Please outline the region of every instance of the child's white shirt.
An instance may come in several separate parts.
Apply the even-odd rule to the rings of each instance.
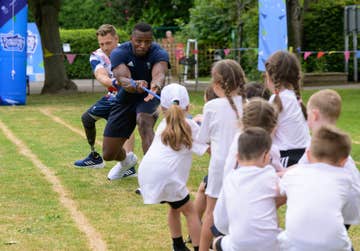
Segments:
[[[208,184],[206,190],[207,195],[213,198],[218,198],[222,185],[224,166],[227,155],[234,136],[239,129],[239,121],[236,116],[235,112],[231,107],[229,101],[225,97],[211,100],[204,105],[203,112],[203,121],[197,138],[202,144],[210,143],[211,149],[211,153],[208,174]],[[233,100],[238,110],[239,116],[241,119],[243,108],[241,96],[233,96]]]
[[[281,100],[283,108],[278,117],[278,124],[273,139],[273,143],[279,147],[279,150],[287,150],[294,149],[305,148],[310,140],[310,135],[308,127],[305,119],[302,112],[301,107],[297,99],[294,91],[286,89],[280,92],[279,96]],[[275,94],[270,97],[269,102],[272,103],[274,102]]]
[[[281,246],[284,250],[335,251],[350,251],[351,247],[351,242],[346,231],[341,211],[343,207],[347,202],[352,180],[344,168],[340,168],[323,163],[315,163],[313,164],[305,164],[299,165],[287,171],[279,182],[280,193],[287,196],[286,229],[278,237]]]
[[[192,153],[199,155],[204,154],[208,148],[207,144],[199,143],[195,138],[199,130],[199,126],[195,122],[190,119],[185,119],[191,128],[193,141],[191,150],[184,147],[179,151],[175,151],[169,146],[164,145],[161,140],[161,134],[164,130],[166,126],[166,122],[164,118],[158,126],[152,143],[142,160],[139,166],[138,173],[138,179],[141,191],[145,204],[156,204],[163,201],[172,202],[178,201],[184,199],[189,192],[186,186],[192,162]]]
[[[277,215],[275,201],[278,178],[273,167],[268,165],[267,167],[261,168],[254,166],[249,166],[239,167],[231,171],[224,181],[222,189],[214,210],[214,224],[219,231],[226,235],[222,240],[221,244],[224,251],[229,250],[244,250],[249,251],[278,250],[278,244],[276,238],[280,231],[278,227]]]
[[[224,173],[223,177],[225,180],[225,178],[229,172],[237,166],[237,161],[238,143],[238,139],[241,134],[241,132],[237,132],[235,136],[229,149],[229,152],[225,162]],[[280,152],[277,146],[273,144],[272,145],[270,151],[271,162],[270,165],[274,167],[277,173],[278,172],[284,171],[284,167],[282,165],[280,161]]]
[[[342,210],[342,212],[344,219],[344,224],[355,225],[360,224],[360,173],[356,166],[354,161],[351,156],[349,156],[343,168],[350,175],[352,180],[350,193],[348,194],[348,198],[347,202]],[[308,164],[310,163],[307,157],[306,152],[299,161],[298,164]]]

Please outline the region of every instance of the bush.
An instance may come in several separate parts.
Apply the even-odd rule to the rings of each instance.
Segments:
[[[74,61],[71,65],[66,59],[65,66],[69,79],[77,79],[92,78],[93,76],[89,62],[89,57],[91,52],[95,50],[99,47],[96,36],[96,29],[75,29],[71,30],[60,30],[61,43],[69,43],[71,48],[71,53],[77,55]],[[129,36],[126,32],[121,30],[116,30],[119,36],[120,42],[128,41]]]
[[[304,29],[303,46],[302,51],[344,51],[344,6],[353,4],[353,1],[349,0],[340,0],[336,1],[320,0],[322,1],[312,2],[304,16]],[[304,72],[344,72],[344,53],[336,53],[338,54],[325,55],[321,58],[317,60],[316,55],[311,55],[307,60],[303,60],[302,64]],[[353,67],[349,64],[351,72]]]

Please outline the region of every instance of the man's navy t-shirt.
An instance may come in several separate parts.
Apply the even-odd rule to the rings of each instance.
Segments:
[[[156,43],[152,43],[148,53],[141,57],[136,56],[133,52],[132,43],[129,41],[122,44],[118,47],[113,50],[110,56],[112,70],[121,64],[125,64],[129,69],[131,73],[131,78],[135,80],[145,80],[149,83],[147,88],[150,88],[150,84],[152,79],[152,69],[155,64],[161,61],[165,61],[169,64],[169,57],[167,51],[162,48]],[[135,102],[139,101],[145,97],[148,93],[129,93],[122,89],[118,92],[117,99],[122,100],[128,102]]]

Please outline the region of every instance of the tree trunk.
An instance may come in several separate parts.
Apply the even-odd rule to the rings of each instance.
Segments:
[[[287,0],[287,4],[288,30],[288,42],[289,46],[291,46],[296,50],[297,48],[301,48],[302,44],[302,33],[303,29],[302,18],[302,10],[300,5],[299,0]]]
[[[48,93],[71,92],[76,92],[77,88],[76,84],[68,78],[64,64],[64,57],[61,44],[59,30],[58,15],[60,8],[61,0],[33,0],[29,2],[29,7],[33,14],[41,36],[45,74],[45,79],[44,86],[41,93],[43,94]]]
[[[241,16],[243,11],[245,7],[251,3],[251,0],[237,0],[236,3],[236,10],[237,8],[236,15],[236,21],[235,19],[237,35],[236,38],[236,48],[241,48],[242,46],[243,21]],[[241,52],[240,50],[236,50],[236,59],[239,63],[241,59]]]

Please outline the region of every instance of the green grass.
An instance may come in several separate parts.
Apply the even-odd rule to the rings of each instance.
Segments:
[[[0,107],[0,119],[40,160],[46,167],[54,172],[77,205],[79,209],[88,219],[90,223],[101,235],[107,244],[108,250],[170,250],[171,242],[167,225],[167,207],[163,205],[144,206],[141,197],[133,193],[138,185],[134,178],[111,182],[106,180],[107,172],[116,162],[108,162],[106,168],[97,170],[81,170],[73,168],[73,161],[88,155],[89,148],[85,139],[65,126],[54,121],[39,110],[46,109],[73,127],[82,131],[80,115],[102,95],[85,93],[61,96],[29,95],[26,106],[14,107]],[[89,250],[86,236],[79,230],[67,211],[62,205],[52,187],[36,165],[20,153],[18,149],[0,130],[0,250]],[[350,134],[354,140],[360,141],[360,133],[358,101],[360,97],[360,90],[340,90],[343,101],[343,111],[338,125]],[[194,192],[207,170],[208,156],[203,157],[195,157],[189,181],[189,188]],[[203,105],[202,92],[191,92],[192,114],[200,113]],[[354,226],[350,233],[355,248],[360,250],[360,226]],[[353,144],[352,157],[360,163],[360,149],[358,144]],[[97,122],[98,140],[102,141],[102,133],[106,121]],[[139,135],[137,133],[135,151],[141,159],[142,155]],[[305,91],[304,100],[313,92]],[[282,223],[284,216],[284,208],[280,213]],[[101,146],[97,145],[97,149],[101,152]]]

